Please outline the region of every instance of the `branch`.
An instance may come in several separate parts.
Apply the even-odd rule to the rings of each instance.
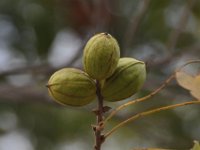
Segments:
[[[65,67],[72,66],[77,60],[81,55],[80,54],[83,47],[81,47],[79,51],[76,53],[67,64],[57,67],[53,67],[48,64],[43,64],[31,66],[27,66],[18,68],[13,68],[15,69],[0,72],[0,78],[3,77],[10,75],[22,74],[29,73],[35,75],[40,75],[40,74],[44,75],[48,75],[60,69]]]
[[[131,101],[126,103],[122,105],[121,105],[111,112],[111,114],[104,120],[104,124],[105,126],[106,122],[110,120],[117,112],[130,105],[132,105],[146,100],[152,97],[162,90],[164,88],[165,88],[168,83],[175,77],[175,73],[171,75],[162,85],[151,93],[141,98],[135,99],[136,100],[131,100]]]
[[[195,4],[196,0],[188,0],[188,4],[185,4],[183,12],[180,18],[178,23],[177,24],[176,28],[172,31],[169,37],[168,44],[167,43],[167,48],[170,50],[174,49],[177,43],[180,36],[180,35],[185,28],[188,21],[188,20],[190,13],[190,9],[192,9],[192,8]]]
[[[47,94],[47,89],[45,92],[45,85],[44,88],[42,87],[30,85],[31,86],[25,86],[19,87],[11,85],[1,85],[0,88],[0,97],[1,101],[10,102],[18,102],[16,103],[22,102],[26,102],[30,103],[31,102],[33,103],[38,102],[42,103],[55,104],[52,100],[50,100]]]
[[[114,127],[108,132],[103,136],[106,138],[109,136],[119,128],[132,121],[136,121],[135,120],[151,114],[162,111],[175,108],[188,105],[196,104],[200,104],[200,101],[196,100],[192,100],[194,101],[185,102],[177,104],[166,106],[154,109],[147,111],[142,112],[135,115],[120,123]]]
[[[103,98],[101,94],[101,86],[99,81],[96,81],[96,89],[97,87],[96,93],[98,100],[98,108],[95,112],[97,117],[97,125],[94,127],[93,128],[95,135],[95,150],[101,150],[101,146],[104,141],[104,135],[102,135],[102,132],[103,128],[102,128],[100,123],[103,121],[104,108],[103,105]]]
[[[171,51],[171,53],[176,46],[179,38],[181,34],[185,28],[188,21],[188,19],[190,15],[190,11],[193,7],[195,4],[196,0],[188,0],[188,3],[185,4],[183,10],[183,11],[176,26],[171,32],[170,34],[167,42],[166,45],[167,50]],[[180,57],[180,51],[176,51],[175,50],[171,56],[170,54],[164,58],[155,62],[154,61],[150,61],[149,64],[149,66],[154,67],[160,67],[165,65],[170,62],[172,58],[176,58]],[[190,52],[192,48],[199,50],[199,44],[197,44],[191,47],[185,48],[184,47],[181,51],[182,52],[189,50]]]
[[[168,64],[173,60],[171,59],[176,60],[177,60],[184,56],[190,55],[194,55],[194,57],[197,57],[197,54],[200,49],[200,45],[198,42],[192,45],[181,49],[181,53],[180,51],[175,51],[173,52],[173,56],[171,55],[169,55],[159,60],[154,62],[153,60],[152,62],[152,58],[148,60],[147,61],[147,66],[150,68],[162,68],[160,67],[165,66],[166,68],[167,64]]]
[[[168,85],[168,84],[175,76],[177,72],[182,70],[185,67],[190,64],[196,63],[200,63],[200,60],[192,60],[190,61],[189,61],[184,64],[175,71],[174,72],[169,78],[164,81],[164,83],[162,83],[160,87],[159,87],[155,90],[149,94],[141,98],[136,99],[126,103],[122,105],[121,105],[112,111],[109,116],[105,119],[103,123],[105,127],[105,124],[119,111],[125,108],[130,105],[131,105],[147,100],[152,97],[158,93],[164,88]]]
[[[150,0],[140,0],[139,5],[141,6],[138,6],[138,14],[136,15],[134,14],[131,19],[131,21],[127,28],[124,38],[123,47],[123,51],[125,54],[126,50],[126,46],[127,48],[130,44],[130,42],[134,40],[136,33],[139,27],[139,25],[144,17],[148,9],[150,4]]]

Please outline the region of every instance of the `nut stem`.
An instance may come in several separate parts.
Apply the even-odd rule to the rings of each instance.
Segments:
[[[102,131],[103,129],[101,124],[100,124],[103,120],[104,109],[103,104],[103,96],[101,94],[101,86],[99,81],[97,79],[96,84],[96,93],[98,101],[98,110],[96,114],[97,118],[97,123],[95,131],[94,129],[95,137],[95,144],[94,149],[97,150],[101,150],[101,146],[104,141],[104,135],[102,135]]]

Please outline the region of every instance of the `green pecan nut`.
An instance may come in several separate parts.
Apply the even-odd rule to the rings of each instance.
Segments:
[[[131,58],[121,58],[115,71],[112,75],[112,76],[107,79],[106,80],[102,89],[102,94],[104,98],[104,100],[113,102],[115,101],[119,101],[127,98],[131,96],[137,92],[142,86],[143,85],[146,78],[146,74],[145,63],[141,61]]]
[[[87,43],[84,49],[83,60],[84,69],[93,79],[102,80],[107,78],[112,75],[112,74],[116,68],[120,55],[120,49],[118,44],[116,40],[110,34],[106,33],[101,33],[94,35]]]
[[[70,68],[64,68],[54,73],[50,78],[47,85],[50,96],[57,102],[61,104],[75,106],[82,106],[87,104],[91,102],[95,99],[96,95],[96,88],[94,80],[89,77],[86,73],[78,69]]]

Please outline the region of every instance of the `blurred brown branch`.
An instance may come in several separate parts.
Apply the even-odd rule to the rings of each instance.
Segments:
[[[68,63],[62,66],[57,67],[53,67],[48,64],[43,64],[32,66],[27,66],[19,68],[13,68],[15,69],[0,72],[0,78],[3,77],[10,75],[23,74],[29,73],[35,75],[41,74],[43,75],[47,75],[51,74],[57,70],[61,68],[68,67],[68,66],[72,66],[81,56],[82,51],[81,51],[83,47],[81,47],[81,49],[75,54],[77,55],[74,55]]]
[[[1,84],[0,87],[0,99],[1,101],[16,102],[34,102],[41,102],[53,103],[49,98],[47,95],[47,91],[45,91],[45,86],[43,87],[29,85],[20,87],[15,86],[6,84],[4,85]]]
[[[198,43],[193,45],[189,47],[184,48],[181,52],[179,51],[175,51],[173,50],[177,47],[176,46],[181,34],[184,30],[188,22],[189,16],[190,18],[190,13],[192,8],[195,4],[196,0],[189,0],[188,3],[185,3],[183,11],[177,24],[175,28],[171,32],[168,39],[166,46],[166,49],[170,52],[166,57],[161,59],[161,60],[154,62],[147,64],[150,66],[155,68],[156,67],[165,66],[163,65],[169,64],[169,62],[173,59],[180,57],[182,54],[183,56],[183,52],[190,51],[195,49],[199,49],[200,47],[200,45]]]
[[[148,9],[150,4],[150,0],[141,0],[138,5],[138,11],[136,15],[134,13],[132,16],[130,20],[130,22],[125,33],[124,38],[122,52],[124,53],[123,55],[127,54],[126,53],[126,48],[130,46],[130,42],[134,40],[136,33],[139,27],[139,25],[144,17]]]
[[[181,33],[182,33],[186,26],[188,22],[188,20],[190,16],[190,11],[195,4],[196,0],[188,0],[184,7],[183,11],[178,22],[176,27],[171,33],[169,36],[168,42],[167,45],[168,50],[170,50],[170,51],[174,49],[177,43]]]

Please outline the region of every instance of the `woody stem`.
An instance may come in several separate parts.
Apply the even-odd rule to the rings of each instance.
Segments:
[[[104,135],[102,135],[102,132],[103,128],[101,128],[101,124],[100,124],[103,120],[104,109],[103,106],[103,96],[101,94],[101,86],[99,81],[97,79],[96,84],[96,89],[97,87],[96,93],[98,101],[98,108],[96,114],[97,119],[96,123],[97,121],[96,125],[97,124],[94,130],[95,134],[95,145],[94,149],[97,150],[101,150],[101,146],[104,141]]]

